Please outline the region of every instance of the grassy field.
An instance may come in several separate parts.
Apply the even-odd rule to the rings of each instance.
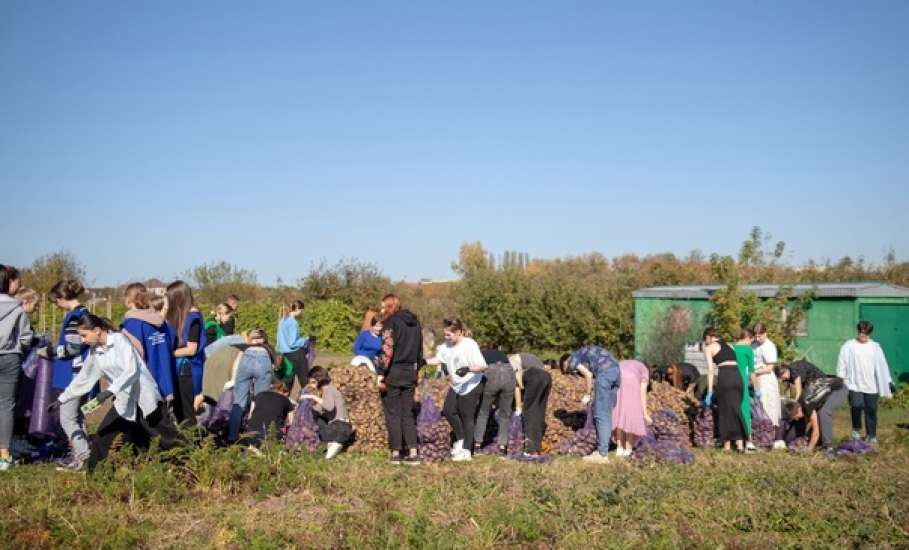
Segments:
[[[714,547],[850,547],[909,548],[909,443],[909,411],[883,411],[880,452],[874,456],[831,460],[819,454],[791,455],[787,453],[732,456],[698,450],[696,465],[647,468],[616,462],[598,467],[565,457],[548,466],[521,464],[484,456],[469,464],[387,466],[384,456],[345,454],[331,464],[311,455],[289,455],[267,447],[263,457],[246,456],[241,449],[217,449],[207,443],[170,454],[151,453],[136,459],[122,452],[92,475],[58,473],[48,466],[22,466],[2,475],[0,494],[6,508],[0,516],[0,536],[4,547],[33,548],[60,546],[83,548],[164,547],[204,548],[363,547],[405,547],[486,548],[502,545],[539,548]],[[838,418],[839,433],[847,433],[845,410]]]

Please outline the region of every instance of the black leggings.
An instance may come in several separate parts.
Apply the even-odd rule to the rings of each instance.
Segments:
[[[97,432],[91,439],[91,453],[88,464],[89,469],[93,469],[97,464],[108,456],[111,447],[118,436],[123,435],[126,441],[130,443],[137,449],[148,449],[153,438],[160,437],[160,450],[166,450],[175,447],[181,443],[181,438],[166,407],[163,403],[159,403],[157,409],[146,418],[138,405],[136,409],[136,418],[134,422],[121,417],[114,407],[111,407],[99,426]]]
[[[177,422],[186,424],[193,426],[197,424],[194,405],[194,401],[193,380],[190,368],[187,365],[185,373],[177,375],[175,393],[173,403],[173,411]]]
[[[542,369],[536,368],[529,368],[524,370],[523,375],[524,388],[522,397],[523,405],[523,424],[526,441],[526,451],[532,453],[540,453],[542,448],[542,440],[545,433],[545,418],[552,381],[549,373]]]
[[[301,388],[301,392],[304,390],[308,382],[309,372],[309,365],[305,348],[302,348],[289,353],[285,353],[283,356],[289,360],[293,367],[293,374],[299,383]],[[290,384],[292,385],[293,376],[289,379]]]
[[[741,441],[747,439],[745,425],[741,407],[744,393],[744,387],[742,379],[736,366],[726,366],[717,368],[719,372],[717,382],[716,395],[719,435],[719,440],[724,443],[728,441]]]
[[[460,395],[450,388],[443,406],[442,413],[453,429],[456,441],[463,440],[463,448],[470,451],[473,446],[475,424],[479,406],[483,393],[483,384],[481,383],[465,395]]]

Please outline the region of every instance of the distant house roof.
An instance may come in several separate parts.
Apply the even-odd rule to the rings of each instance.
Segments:
[[[158,279],[153,278],[148,280],[144,283],[147,288],[162,288],[166,286],[165,283]]]
[[[850,283],[799,284],[792,287],[795,294],[803,294],[813,291],[817,298],[857,298],[861,297],[874,298],[909,298],[909,289],[881,282],[860,282]],[[709,299],[712,294],[723,287],[719,285],[695,285],[692,286],[656,287],[640,289],[632,293],[634,298]],[[763,298],[772,298],[786,285],[768,284],[744,285],[743,290],[754,293]]]

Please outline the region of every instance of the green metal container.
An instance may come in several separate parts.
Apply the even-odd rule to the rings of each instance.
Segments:
[[[855,337],[857,323],[863,319],[873,323],[875,328],[872,338],[880,343],[886,355],[894,381],[909,383],[909,289],[883,283],[866,282],[836,284],[796,285],[793,289],[795,295],[814,291],[815,298],[795,345],[801,357],[806,358],[827,373],[835,373],[839,349],[844,342]],[[701,328],[705,327],[705,317],[710,309],[710,296],[721,287],[714,285],[667,287],[646,288],[634,292],[635,312],[635,354],[641,356],[648,347],[652,328],[663,319],[669,309],[675,305],[689,311],[693,327]],[[779,285],[750,285],[743,288],[747,292],[753,292],[765,300],[773,297],[781,290]]]

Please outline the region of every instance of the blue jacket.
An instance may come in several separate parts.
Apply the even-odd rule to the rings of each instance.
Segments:
[[[373,335],[371,331],[367,329],[360,332],[355,341],[353,347],[353,354],[356,356],[362,356],[371,359],[375,358],[378,355],[382,348],[382,341],[380,337]]]
[[[276,351],[282,354],[291,353],[305,347],[308,339],[300,336],[299,331],[299,325],[296,319],[292,316],[288,316],[280,320],[277,329],[277,346]]]

